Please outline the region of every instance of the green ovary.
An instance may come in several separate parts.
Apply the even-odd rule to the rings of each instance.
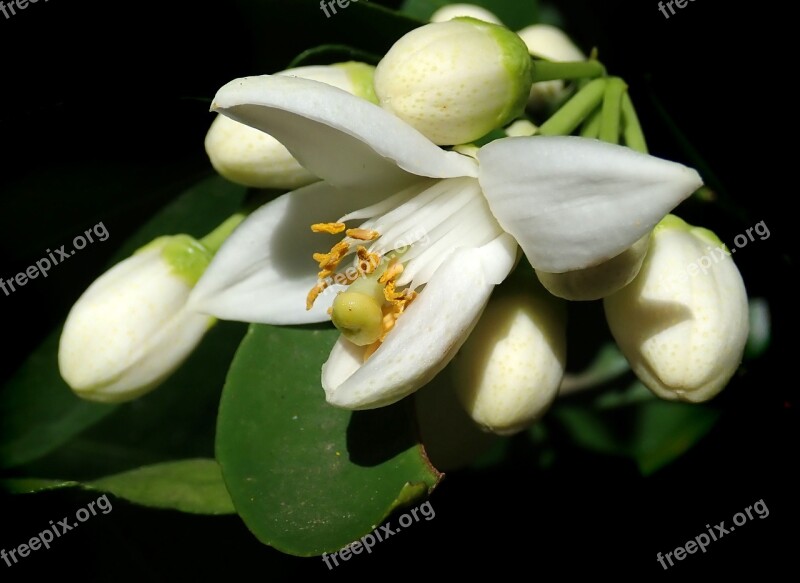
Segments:
[[[333,303],[331,317],[333,323],[348,340],[359,346],[366,346],[372,344],[378,340],[382,333],[382,323],[383,315],[380,302],[372,295],[356,291],[347,291],[339,293]]]

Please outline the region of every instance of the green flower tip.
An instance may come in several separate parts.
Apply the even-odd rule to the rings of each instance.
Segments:
[[[353,86],[353,94],[375,104],[379,103],[374,87],[374,77],[375,67],[361,62],[353,61],[347,62],[337,63],[331,66],[344,70]]]
[[[171,268],[173,273],[193,287],[203,274],[214,255],[201,243],[189,235],[182,234],[168,237],[162,249],[161,255]]]

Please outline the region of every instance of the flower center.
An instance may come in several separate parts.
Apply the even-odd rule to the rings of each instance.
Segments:
[[[456,248],[480,246],[494,239],[503,232],[491,213],[476,178],[465,177],[439,180],[424,179],[376,204],[350,213],[332,223],[319,223],[311,225],[312,232],[337,235],[344,232],[346,236],[325,253],[316,253],[312,256],[319,266],[318,281],[308,294],[306,306],[309,310],[320,295],[334,284],[348,286],[345,291],[340,291],[329,310],[334,324],[352,343],[366,347],[365,360],[378,349],[399,318],[440,266]],[[346,222],[364,220],[359,227],[347,229]],[[352,264],[343,269],[342,261],[352,255]]]

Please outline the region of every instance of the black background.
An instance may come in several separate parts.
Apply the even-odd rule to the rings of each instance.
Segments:
[[[795,316],[790,275],[794,273],[792,227],[784,201],[797,194],[790,176],[795,148],[777,141],[794,127],[795,112],[785,107],[788,42],[780,22],[788,19],[774,3],[732,5],[696,0],[667,21],[652,0],[597,2],[570,0],[557,4],[581,47],[599,46],[604,64],[628,82],[654,154],[694,164],[658,113],[654,95],[717,175],[711,186],[728,195],[741,214],[695,209],[696,216],[729,244],[743,230],[764,219],[773,236],[751,244],[736,257],[751,294],[770,298],[775,327],[771,351],[743,371],[717,401],[724,415],[709,437],[671,466],[644,480],[628,461],[576,452],[562,458],[546,473],[520,459],[492,473],[454,473],[445,480],[431,499],[437,516],[329,573],[320,559],[287,557],[257,543],[236,517],[208,518],[137,508],[115,499],[113,513],[90,520],[46,551],[39,551],[10,569],[0,562],[0,580],[13,580],[48,571],[99,581],[202,579],[229,574],[281,581],[294,574],[380,578],[384,572],[431,576],[469,571],[498,577],[607,574],[644,578],[794,572],[797,529],[796,381],[787,369]],[[223,2],[112,3],[42,0],[0,23],[0,274],[8,278],[41,257],[44,247],[59,244],[102,220],[111,234],[107,242],[89,246],[44,281],[35,281],[0,302],[4,344],[0,380],[12,372],[48,331],[62,321],[68,309],[126,237],[180,189],[209,170],[201,145],[209,120],[208,101],[218,87],[236,76],[284,69],[288,57],[322,41],[347,41],[355,10],[326,20],[315,2],[272,2],[267,20],[254,23],[251,15]],[[1,500],[0,545],[7,549],[27,540],[49,521],[66,516],[96,496],[51,494]],[[669,551],[762,498],[770,516],[749,523],[666,572],[657,564],[656,553]],[[357,43],[381,52],[391,44],[365,22]],[[303,4],[300,19],[281,8]]]

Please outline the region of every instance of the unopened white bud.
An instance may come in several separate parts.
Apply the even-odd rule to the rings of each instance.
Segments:
[[[529,293],[491,299],[475,329],[452,363],[456,390],[462,404],[475,422],[487,430],[502,435],[515,433],[532,424],[546,412],[555,398],[563,376],[566,357],[566,318],[563,302],[543,292],[534,294]]]
[[[709,400],[723,389],[737,369],[741,361],[749,329],[747,296],[742,278],[727,249],[711,231],[689,225],[677,217],[669,214],[653,231],[649,251],[638,275],[631,284],[604,300],[606,316],[613,335],[632,368],[641,381],[657,395],[665,399],[698,402]]]
[[[130,400],[156,387],[182,363],[198,344],[214,320],[207,316],[188,311],[185,306],[189,293],[210,261],[212,255],[201,243],[186,235],[159,238],[99,277],[76,302],[68,316],[61,335],[58,358],[61,375],[78,396],[89,400],[103,402],[118,402]]]
[[[413,30],[398,40],[378,65],[375,74],[375,89],[381,105],[439,145],[454,145],[473,141],[521,115],[528,97],[531,81],[531,61],[525,45],[517,35],[504,27],[471,18],[458,18],[450,21],[429,24]]]

